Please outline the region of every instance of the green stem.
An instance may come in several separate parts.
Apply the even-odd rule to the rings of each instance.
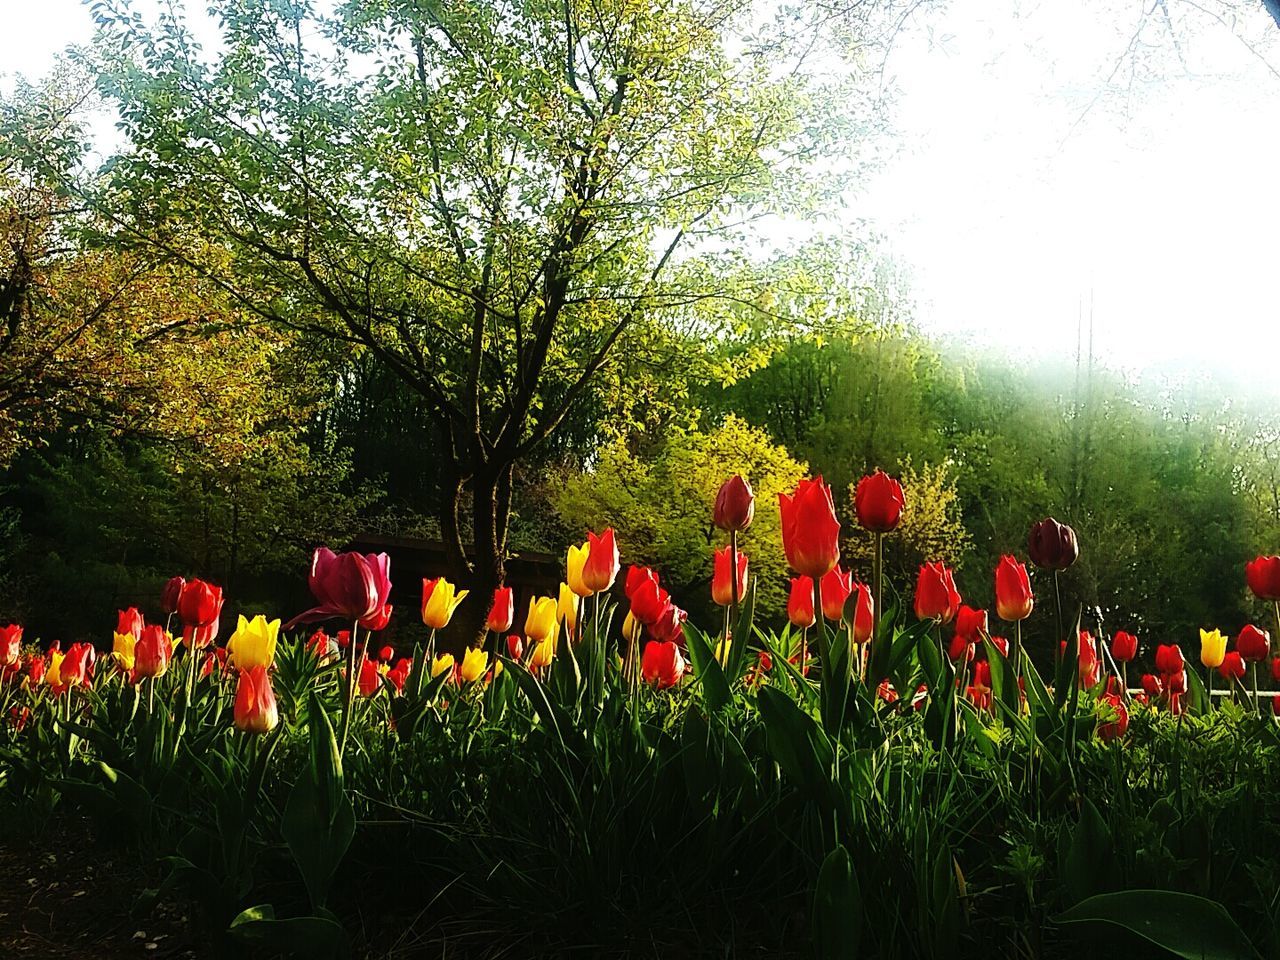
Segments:
[[[354,705],[354,697],[357,686],[357,653],[358,621],[353,622],[348,649],[347,668],[343,698],[343,704],[341,730],[339,742],[339,757],[344,756]]]

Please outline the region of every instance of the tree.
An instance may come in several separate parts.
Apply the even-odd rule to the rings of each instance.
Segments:
[[[101,88],[118,104],[130,146],[111,161],[111,187],[94,198],[125,240],[175,259],[217,283],[264,321],[337,340],[372,356],[426,398],[443,484],[439,525],[460,573],[482,592],[503,579],[514,466],[548,441],[625,357],[650,351],[668,312],[711,298],[751,302],[751,292],[706,285],[696,259],[742,223],[776,211],[801,212],[841,187],[840,177],[808,177],[814,161],[845,147],[850,124],[834,108],[848,103],[797,68],[814,47],[814,35],[785,16],[761,24],[748,1],[652,5],[606,0],[514,4],[490,0],[441,5],[405,0],[339,4],[330,17],[306,2],[215,5],[221,43],[201,50],[180,17],[167,15],[150,29],[121,2],[105,0],[94,6],[100,27]]]

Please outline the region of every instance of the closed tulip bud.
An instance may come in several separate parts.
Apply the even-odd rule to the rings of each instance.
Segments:
[[[647,626],[657,622],[666,615],[672,606],[669,595],[666,590],[662,589],[655,580],[647,580],[638,584],[630,598],[631,612],[638,621]]]
[[[532,642],[539,643],[546,641],[554,636],[557,626],[557,601],[549,597],[535,597],[530,599],[529,607],[524,629],[525,635]]]
[[[1271,660],[1271,672],[1273,681],[1280,683],[1280,657],[1276,657]]]
[[[136,641],[141,635],[144,624],[144,619],[138,610],[134,607],[118,611],[118,621],[115,634],[128,634]]]
[[[19,624],[9,624],[0,629],[0,668],[7,668],[16,666],[20,661],[23,629]]]
[[[639,642],[643,635],[643,625],[635,617],[633,613],[628,612],[624,620],[622,628],[622,634],[625,640],[633,646]]]
[[[521,637],[515,634],[511,634],[506,639],[508,655],[511,659],[518,662],[523,659],[524,647]]]
[[[686,664],[678,646],[673,642],[651,641],[645,645],[642,655],[641,670],[644,680],[658,689],[665,689],[676,685],[684,675]]]
[[[957,614],[961,601],[960,595],[955,586],[953,572],[940,561],[927,563],[921,566],[918,577],[914,603],[915,612],[918,619],[931,619],[938,620],[944,624],[950,622]]]
[[[178,598],[178,614],[185,626],[194,627],[207,627],[217,621],[220,615],[223,602],[222,588],[198,579],[194,579],[185,583]]]
[[[988,630],[988,615],[986,610],[972,608],[967,605],[962,604],[958,609],[955,620],[955,626],[956,634],[972,644],[977,643]]]
[[[563,624],[571,637],[575,632],[577,624],[579,597],[570,588],[568,584],[561,583],[556,612],[557,623]]]
[[[787,609],[788,619],[793,626],[803,629],[813,626],[816,621],[814,606],[813,581],[809,576],[792,577]]]
[[[1180,646],[1173,644],[1159,644],[1156,651],[1155,660],[1157,672],[1164,676],[1180,672],[1184,669],[1185,662]]]
[[[855,510],[860,524],[867,530],[882,533],[891,531],[898,526],[905,501],[902,487],[898,481],[877,468],[873,474],[865,476],[859,480],[855,493]]]
[[[1105,742],[1109,742],[1122,738],[1126,733],[1129,721],[1129,716],[1127,708],[1122,698],[1118,694],[1110,693],[1099,698],[1098,703],[1103,709],[1103,714],[1100,718],[1101,722],[1096,726],[1096,732],[1099,738]]]
[[[714,552],[714,561],[712,585],[712,596],[715,603],[721,606],[728,606],[733,603],[734,593],[732,547],[727,546]],[[737,551],[737,597],[740,599],[745,596],[748,570],[748,559],[745,553]]]
[[[830,621],[840,621],[843,617],[846,602],[852,591],[852,573],[844,571],[837,565],[820,579],[819,590],[823,616]]]
[[[166,582],[161,594],[161,609],[167,615],[177,614],[179,597],[186,582],[182,576],[174,576]]]
[[[1272,699],[1273,716],[1280,717],[1280,694],[1276,694]]]
[[[814,579],[820,579],[835,566],[839,559],[839,527],[829,486],[819,476],[813,479],[801,480],[793,494],[779,494],[783,545],[789,565],[798,573]]]
[[[412,670],[413,662],[411,658],[402,657],[395,663],[387,673],[387,677],[397,693],[401,693]]]
[[[1229,681],[1243,678],[1246,671],[1243,659],[1238,651],[1233,651],[1225,653],[1217,669],[1219,674]]]
[[[1111,650],[1113,659],[1119,662],[1127,663],[1135,659],[1138,651],[1138,640],[1135,635],[1122,631],[1117,631],[1112,639]]]
[[[1004,657],[1008,657],[1009,644],[1006,638],[995,636],[989,636],[988,639],[992,646]]]
[[[1076,561],[1079,551],[1077,536],[1074,529],[1051,518],[1047,518],[1032,526],[1028,542],[1028,552],[1033,563],[1040,568],[1050,570],[1065,570]]]
[[[583,579],[583,573],[587,559],[590,553],[589,542],[581,545],[571,545],[568,549],[566,556],[566,581],[577,596],[584,597],[591,596],[593,592],[585,583]],[[634,565],[630,570],[635,570]]]
[[[454,585],[445,578],[423,579],[421,613],[424,624],[432,630],[440,630],[447,626],[456,608],[469,594],[468,590],[457,591]]]
[[[750,485],[742,476],[736,475],[724,482],[719,491],[715,502],[714,513],[714,523],[720,529],[726,532],[742,531],[750,527],[754,514],[754,495]]]
[[[583,568],[583,584],[593,593],[599,593],[611,589],[620,569],[620,559],[614,531],[611,527],[605,529],[603,534],[598,536],[593,532],[588,533],[589,552]]]
[[[1200,659],[1203,665],[1208,668],[1216,668],[1221,665],[1226,654],[1227,638],[1217,629],[1210,631],[1200,629],[1201,644]]]
[[[849,596],[845,603],[845,621],[853,623],[853,641],[858,644],[864,643],[872,638],[875,627],[875,614],[872,594],[868,585],[854,582]]]
[[[432,678],[434,679],[444,673],[454,671],[456,664],[455,657],[451,654],[446,653],[433,658],[430,669]]]
[[[392,646],[388,645],[384,645],[378,652],[377,660],[389,663],[394,658],[394,650]]]
[[[360,696],[367,698],[373,697],[381,688],[381,678],[382,674],[376,661],[362,656],[360,663],[357,686]]]
[[[234,721],[237,728],[244,732],[254,734],[266,734],[275,728],[278,722],[278,709],[266,666],[259,665],[250,670],[240,671],[234,705]]]
[[[1270,653],[1270,637],[1268,633],[1249,623],[1242,628],[1236,639],[1236,649],[1245,662],[1258,662],[1267,659]]]
[[[136,638],[132,633],[122,633],[118,632],[113,635],[113,642],[112,657],[123,672],[128,673],[134,669]]]
[[[1246,580],[1250,590],[1261,600],[1274,602],[1280,599],[1280,556],[1259,556],[1245,565]]]
[[[489,655],[484,651],[477,648],[471,648],[466,651],[460,669],[461,680],[470,683],[484,677],[489,667]]]
[[[510,629],[514,619],[514,598],[513,589],[509,587],[497,587],[494,592],[493,602],[486,623],[486,629],[491,632],[498,633],[504,633]]]
[[[251,670],[258,666],[270,667],[273,663],[277,645],[280,626],[280,620],[267,621],[263,615],[259,614],[249,621],[242,614],[238,618],[237,627],[228,641],[227,648],[232,666],[239,671]]]
[[[528,668],[533,672],[538,672],[551,665],[555,655],[555,640],[551,636],[535,644],[530,654]]]
[[[1034,605],[1034,597],[1030,584],[1028,570],[1013,555],[1003,555],[996,569],[995,580],[996,612],[1001,619],[1012,622],[1026,619],[1032,612]]]
[[[166,631],[158,625],[146,625],[134,648],[133,672],[136,679],[161,677],[165,674],[171,661],[173,649],[172,640]]]
[[[1160,677],[1152,674],[1144,674],[1141,679],[1141,686],[1149,698],[1156,699],[1162,695],[1164,687]]]
[[[629,602],[634,602],[635,593],[650,582],[656,588],[659,584],[659,577],[655,571],[647,567],[632,565],[628,569],[624,585],[624,592]]]

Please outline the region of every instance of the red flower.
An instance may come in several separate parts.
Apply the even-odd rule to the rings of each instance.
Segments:
[[[40,655],[33,655],[28,664],[27,671],[29,684],[34,687],[39,685],[43,680],[45,676],[47,666],[47,662],[44,656]]]
[[[733,600],[734,584],[732,578],[733,559],[731,546],[727,546],[714,552],[714,569],[712,583],[712,596],[715,603],[721,606],[730,606]],[[746,554],[739,550],[737,556],[737,595],[739,599],[745,596],[748,570],[748,559]]]
[[[188,649],[204,647],[216,640],[220,623],[216,620],[210,624],[203,627],[185,626],[182,635],[182,642]]]
[[[665,615],[672,606],[668,592],[658,585],[656,577],[652,579],[646,579],[639,582],[630,597],[631,611],[636,620],[647,626],[654,624]]]
[[[890,681],[886,678],[880,682],[877,688],[877,697],[884,702],[888,704],[892,704],[898,701],[899,696],[896,690]]]
[[[860,583],[853,583],[850,598],[845,604],[847,620],[850,606],[853,606],[853,636],[854,642],[859,644],[864,643],[872,638],[875,626],[875,612],[873,608],[873,597],[868,585]]]
[[[376,632],[385,629],[389,622],[393,609],[393,605],[387,602],[378,610],[369,616],[359,620],[359,626],[367,630]]]
[[[651,583],[656,587],[659,583],[659,575],[649,567],[638,566],[633,564],[628,569],[624,587],[624,592],[629,602],[634,602],[634,594],[646,583]]]
[[[620,559],[614,531],[611,527],[606,529],[602,535],[598,536],[593,532],[588,532],[589,553],[583,567],[582,578],[584,585],[594,593],[606,591],[612,587],[620,569]]]
[[[247,733],[262,734],[270,732],[278,724],[278,709],[266,666],[260,665],[250,670],[240,671],[234,705],[234,721],[237,728]]]
[[[512,634],[507,637],[506,643],[509,657],[513,660],[518,662],[522,660],[524,651],[522,638],[516,634]]]
[[[389,558],[385,553],[364,555],[354,552],[335,553],[327,547],[320,547],[315,551],[308,584],[318,604],[292,619],[287,627],[300,623],[335,618],[350,622],[363,620],[376,614],[386,605],[391,586],[389,575]]]
[[[144,622],[143,618],[135,606],[118,612],[118,621],[115,633],[122,635],[131,635],[135,641],[140,638]]]
[[[959,608],[956,615],[956,634],[963,637],[968,643],[977,643],[988,630],[988,615],[986,610],[973,608],[962,604]]]
[[[167,670],[171,661],[173,649],[170,637],[162,627],[154,625],[145,625],[134,649],[134,679],[162,677]]]
[[[306,644],[307,650],[318,659],[323,660],[330,656],[337,655],[337,643],[327,635],[323,629],[317,629],[309,638]]]
[[[923,564],[919,572],[915,596],[915,614],[920,619],[935,619],[947,624],[955,617],[961,602],[961,597],[955,585],[953,574],[941,561]]]
[[[1099,660],[1095,640],[1087,631],[1081,630],[1079,636],[1078,663],[1079,684],[1083,687],[1093,687],[1098,681]],[[1060,649],[1063,656],[1067,655],[1067,642],[1063,640],[1060,644]]]
[[[658,689],[665,689],[677,684],[685,672],[686,664],[677,645],[673,642],[655,641],[647,642],[642,653],[641,670],[644,680]]]
[[[728,532],[745,530],[751,524],[754,514],[754,496],[751,486],[743,477],[736,475],[727,480],[719,490],[714,507],[714,523],[720,529]]]
[[[877,468],[873,474],[865,476],[859,480],[855,493],[855,510],[860,524],[867,530],[882,533],[891,531],[898,526],[905,501],[902,488],[898,481]]]
[[[1236,648],[1243,660],[1249,662],[1257,662],[1267,659],[1270,653],[1270,637],[1268,633],[1249,623],[1242,628],[1236,639]]]
[[[1259,556],[1246,564],[1245,570],[1248,586],[1255,596],[1264,601],[1280,601],[1280,556]]]
[[[1029,536],[1028,547],[1029,556],[1034,564],[1043,569],[1054,570],[1062,570],[1071,566],[1078,557],[1079,550],[1077,537],[1074,529],[1051,518],[1047,518],[1032,526]]]
[[[1276,657],[1271,660],[1271,669],[1272,679],[1277,682],[1280,682],[1280,657]]]
[[[665,608],[658,618],[651,623],[645,624],[645,633],[650,640],[662,642],[673,642],[682,646],[684,642],[683,633],[683,625],[687,617],[687,613],[668,601]]]
[[[167,581],[162,591],[161,602],[162,611],[167,615],[172,615],[178,611],[178,601],[186,581],[180,576],[175,576]]]
[[[792,495],[779,494],[783,544],[788,563],[798,573],[818,580],[835,566],[839,558],[839,527],[829,486],[819,477],[812,479],[802,480]]]
[[[852,573],[846,573],[837,565],[821,578],[819,590],[823,615],[827,620],[838,621],[843,620],[845,604],[852,591]]]
[[[402,657],[393,665],[387,674],[387,678],[394,687],[397,693],[403,692],[404,686],[411,672],[413,663],[412,658]]]
[[[514,596],[512,587],[502,587],[495,588],[492,605],[486,621],[486,630],[496,633],[504,633],[510,629],[514,619]]]
[[[1241,679],[1245,674],[1246,670],[1242,656],[1238,651],[1229,651],[1224,657],[1223,661],[1217,668],[1220,675],[1229,681]]]
[[[16,624],[10,624],[0,629],[0,667],[11,667],[17,665],[20,659],[23,628]]]
[[[381,688],[380,675],[377,662],[367,658],[362,658],[357,684],[360,695],[367,698],[371,697]]]
[[[1178,673],[1184,669],[1185,663],[1182,652],[1179,646],[1175,644],[1159,644],[1155,656],[1155,664],[1158,673],[1166,676]]]
[[[1185,669],[1164,676],[1163,680],[1166,692],[1172,696],[1178,696],[1185,693],[1187,689],[1187,677]]]
[[[59,673],[62,687],[66,687],[84,684],[88,683],[92,678],[93,667],[96,657],[96,653],[92,644],[80,642],[71,644],[61,664]]]
[[[198,579],[194,579],[184,584],[178,597],[177,612],[184,625],[190,627],[207,627],[218,620],[223,603],[222,588]]]
[[[1278,694],[1273,697],[1272,701],[1273,715],[1279,717],[1280,717],[1280,694]]]
[[[963,635],[956,633],[948,644],[948,656],[954,664],[962,660],[968,661],[974,659],[974,644],[966,639]]]
[[[1116,694],[1107,694],[1099,698],[1099,702],[1107,705],[1115,716],[1113,720],[1098,724],[1096,731],[1100,739],[1109,742],[1123,737],[1127,730],[1129,719],[1128,711],[1121,697]]]
[[[1013,555],[1003,555],[995,571],[995,586],[996,610],[999,617],[1007,621],[1019,621],[1027,618],[1032,611],[1034,604],[1034,597],[1030,584],[1028,570]]]
[[[798,628],[807,628],[815,624],[813,581],[808,575],[792,578],[787,610],[789,621]]]
[[[1117,631],[1112,639],[1111,648],[1111,653],[1114,660],[1126,663],[1130,662],[1136,657],[1138,650],[1138,640],[1135,635],[1122,631]]]
[[[1155,699],[1160,697],[1164,691],[1164,685],[1160,677],[1152,674],[1144,674],[1141,679],[1141,685],[1144,691],[1150,698]]]

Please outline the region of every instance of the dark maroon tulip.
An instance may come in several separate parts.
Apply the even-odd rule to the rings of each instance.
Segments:
[[[389,577],[389,559],[386,553],[365,555],[354,552],[335,553],[326,547],[320,547],[314,553],[309,585],[319,604],[293,619],[289,625],[332,618],[353,621],[365,620],[381,612],[386,605],[391,585]]]
[[[716,499],[714,510],[714,522],[717,527],[727,532],[744,530],[751,525],[754,514],[754,495],[749,482],[739,475],[735,475],[725,482],[720,489]]]
[[[177,612],[179,597],[185,584],[185,579],[180,576],[173,576],[165,585],[162,592],[161,604],[162,610],[166,615],[171,615]]]
[[[1076,561],[1079,551],[1077,536],[1074,529],[1051,518],[1047,518],[1032,526],[1029,537],[1028,550],[1030,558],[1035,565],[1045,570],[1065,570]]]

